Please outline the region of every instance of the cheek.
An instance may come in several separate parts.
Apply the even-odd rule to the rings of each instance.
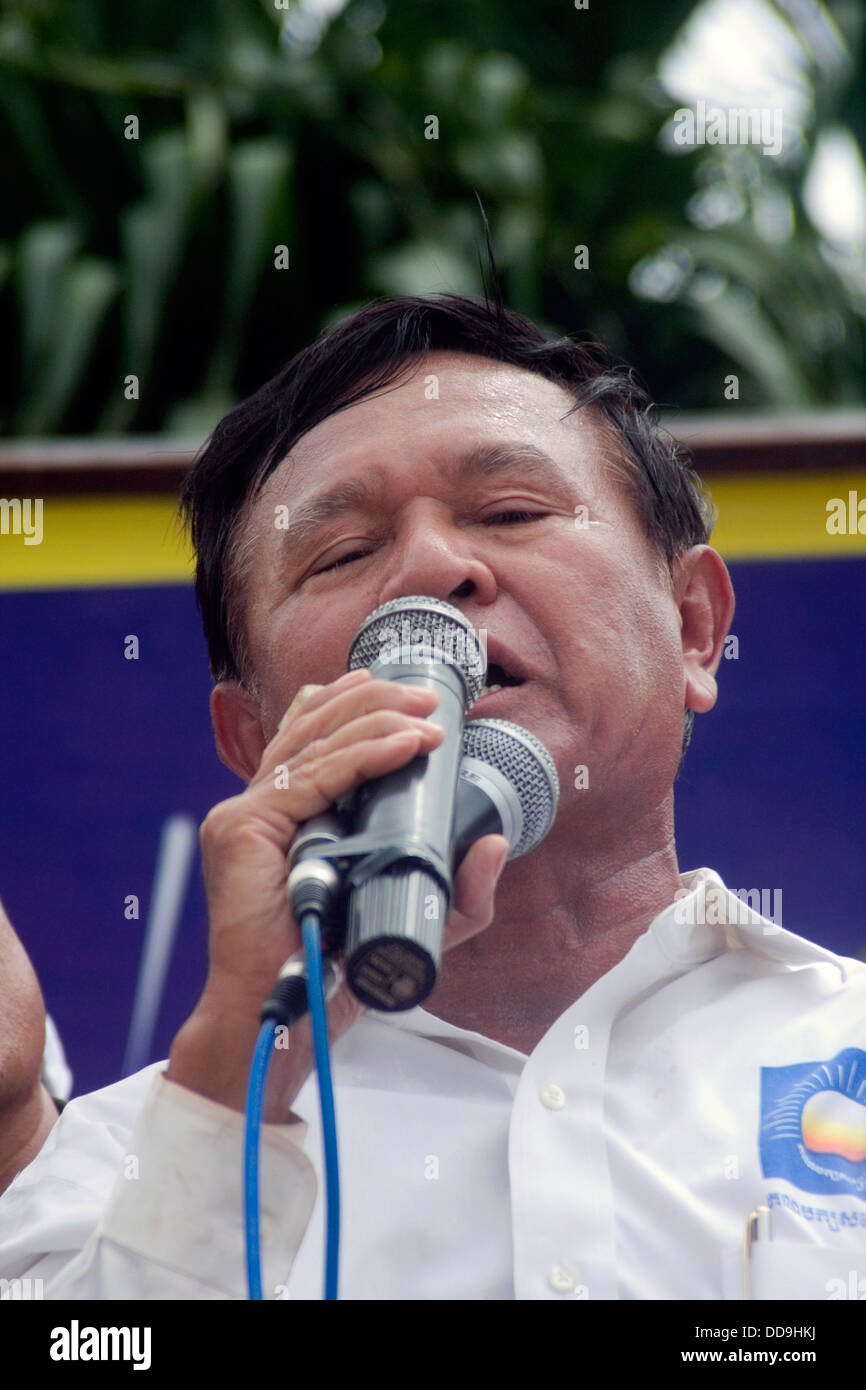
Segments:
[[[649,689],[672,692],[683,684],[680,627],[674,598],[662,583],[654,555],[642,556],[628,567],[628,547],[643,545],[638,537],[624,536],[614,554],[608,544],[587,543],[580,557],[572,550],[560,571],[560,581],[547,600],[547,624],[560,640],[565,627],[570,632],[564,659],[571,668],[593,666],[617,690],[618,698],[642,700]]]
[[[683,684],[682,650],[677,613],[672,601],[665,602],[657,596],[650,597],[644,592],[642,599],[637,593],[631,610],[632,640],[634,644],[635,662],[644,684],[660,697],[667,695],[675,699]]]
[[[294,606],[293,610],[276,616],[268,632],[257,633],[253,651],[255,668],[260,683],[262,718],[266,734],[276,731],[276,726],[300,688],[304,684],[326,685],[340,677],[346,670],[346,659],[350,641],[363,617],[344,620],[336,610],[336,603],[319,602]]]

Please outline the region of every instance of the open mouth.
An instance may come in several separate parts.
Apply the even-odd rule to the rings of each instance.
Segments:
[[[518,686],[524,684],[524,679],[508,671],[497,662],[490,662],[487,667],[486,682],[482,689],[478,698],[480,699],[501,689],[508,687]]]

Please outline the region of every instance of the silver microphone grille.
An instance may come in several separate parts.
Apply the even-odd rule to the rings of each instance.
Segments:
[[[463,678],[466,689],[466,709],[470,707],[480,695],[486,673],[486,654],[478,635],[472,625],[458,609],[443,601],[427,596],[407,596],[392,600],[378,607],[361,625],[351,642],[346,669],[369,668],[378,660],[386,659],[409,668],[419,661],[439,660],[454,665]]]
[[[559,783],[555,765],[549,752],[542,742],[526,729],[509,721],[490,719],[477,719],[464,726],[463,743],[463,756],[474,758],[496,768],[512,785],[518,796],[523,816],[523,833],[509,857],[514,858],[534,848],[546,835],[554,822],[559,798]]]

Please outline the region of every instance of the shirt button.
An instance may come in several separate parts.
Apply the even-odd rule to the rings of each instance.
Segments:
[[[551,1270],[548,1277],[549,1284],[556,1292],[570,1292],[576,1287],[578,1277],[577,1272],[573,1267],[565,1265],[556,1265]]]
[[[548,1108],[552,1110],[562,1109],[565,1104],[566,1099],[564,1091],[557,1085],[553,1083],[547,1083],[541,1087],[539,1094],[541,1102]]]

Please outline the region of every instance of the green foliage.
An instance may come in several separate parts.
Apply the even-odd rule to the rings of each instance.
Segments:
[[[693,0],[671,0],[662,8],[618,0],[579,11],[555,0],[520,7],[511,0],[438,0],[436,5],[353,0],[329,23],[277,0],[214,0],[206,6],[112,0],[9,0],[0,17],[0,109],[9,196],[0,217],[0,312],[6,339],[18,344],[17,367],[4,381],[0,409],[6,430],[21,434],[172,430],[201,437],[230,403],[262,382],[335,317],[375,295],[445,290],[481,293],[482,200],[509,303],[556,331],[593,333],[636,364],[665,404],[720,406],[723,376],[738,372],[743,402],[781,407],[862,400],[866,369],[865,306],[813,230],[802,205],[806,162],[782,165],[750,149],[697,149],[675,156],[658,137],[674,109],[655,76],[659,59],[693,8]],[[827,78],[816,62],[810,69],[817,129],[843,119],[862,141],[864,112],[853,65],[846,81]],[[122,385],[129,374],[139,378],[139,399],[126,399]],[[575,247],[589,248],[589,270],[575,269]],[[289,248],[289,268],[277,268],[278,246]]]

